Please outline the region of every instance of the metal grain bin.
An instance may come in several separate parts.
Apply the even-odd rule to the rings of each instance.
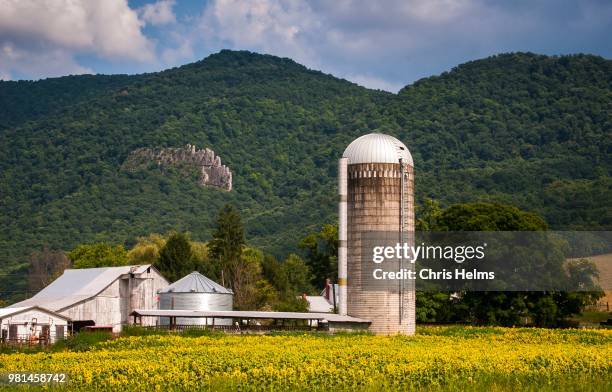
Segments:
[[[197,272],[193,272],[178,281],[163,289],[159,293],[159,309],[166,310],[194,310],[231,311],[233,306],[233,292],[201,274]],[[179,318],[175,321],[179,325],[212,325],[213,319],[185,318]],[[232,319],[215,319],[215,325],[232,325]],[[160,317],[160,324],[165,325],[169,324],[169,318],[165,317]]]

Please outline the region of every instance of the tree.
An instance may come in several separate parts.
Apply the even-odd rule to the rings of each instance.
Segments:
[[[314,288],[311,283],[313,278],[310,268],[305,262],[305,261],[295,254],[290,254],[282,264],[282,269],[287,278],[288,286],[291,296],[300,295],[305,293],[309,294],[313,292]]]
[[[264,278],[270,282],[279,293],[284,293],[282,295],[290,290],[290,286],[289,279],[283,266],[274,256],[270,255],[265,255],[262,264],[262,274]]]
[[[28,292],[35,293],[45,287],[62,274],[65,269],[70,268],[71,263],[69,258],[61,251],[57,251],[51,250],[48,246],[44,246],[42,251],[35,251],[30,255],[28,273]]]
[[[165,245],[159,252],[159,260],[155,265],[162,275],[172,282],[176,281],[190,273],[194,270],[194,256],[187,233],[177,232],[173,232],[169,237]]]
[[[225,285],[231,288],[234,292],[234,307],[239,310],[256,310],[272,304],[277,297],[277,293],[273,286],[266,280],[262,277],[262,264],[264,259],[264,255],[262,251],[254,248],[246,247],[237,261],[229,264],[224,275],[226,279]]]
[[[149,264],[154,264],[158,261],[160,250],[165,246],[168,235],[164,236],[160,234],[152,233],[145,237],[138,237],[137,242],[131,250],[126,253],[130,264],[136,265]]]
[[[285,312],[307,312],[309,308],[308,302],[301,296],[294,296],[290,297],[283,301],[279,301],[274,307],[274,311]]]
[[[203,242],[192,241],[191,244],[193,254],[194,270],[199,272],[211,279],[218,282],[221,282],[220,269],[216,263],[210,258],[208,244]]]
[[[416,231],[431,231],[437,227],[437,223],[442,213],[442,211],[437,201],[429,198],[426,198],[421,208],[417,210],[418,214],[416,225]]]
[[[458,306],[455,300],[451,297],[451,293],[447,292],[434,292],[416,291],[416,321],[424,323],[431,322],[445,323],[452,320],[454,307]]]
[[[254,294],[252,302],[249,306],[254,309],[268,311],[276,309],[276,305],[278,302],[278,291],[274,287],[268,280],[264,279],[260,279],[255,283]]]
[[[310,268],[300,257],[294,254],[290,254],[284,262],[278,262],[273,256],[265,255],[262,265],[263,276],[271,283],[278,293],[273,309],[277,311],[291,311],[302,312],[308,310],[308,303],[301,298],[302,294],[312,294],[315,290],[311,283],[312,279]]]
[[[298,246],[302,249],[306,251],[306,262],[312,272],[312,282],[315,287],[323,288],[326,278],[328,278],[335,282],[337,275],[337,262],[338,240],[338,227],[335,225],[327,224],[322,227],[320,232],[311,234],[307,236],[300,241]]]
[[[216,229],[208,245],[210,260],[216,264],[220,270],[220,275],[232,285],[237,273],[237,269],[241,262],[241,257],[245,244],[244,229],[239,214],[233,206],[227,204],[219,212],[216,225]]]
[[[496,203],[477,202],[479,203],[473,203],[459,204],[451,206],[438,215],[437,222],[431,229],[431,231],[540,231],[545,230],[549,227],[544,220],[539,216],[533,213],[520,210],[513,206]]]
[[[128,263],[127,253],[125,249],[122,245],[117,245],[113,246],[107,243],[96,243],[94,244],[86,244],[80,245],[68,253],[68,257],[72,262],[74,268],[93,268],[119,266],[127,265]]]
[[[545,251],[541,254],[533,254],[533,258],[539,257],[547,260],[551,275],[565,277],[568,282],[588,284],[592,291],[575,293],[556,291],[490,292],[467,291],[461,293],[453,317],[457,320],[483,324],[513,325],[527,323],[532,323],[539,326],[552,326],[562,324],[567,317],[581,312],[587,304],[592,303],[601,294],[592,284],[596,271],[586,263],[571,263],[568,268],[569,275],[566,271],[566,261],[561,242],[547,241]],[[432,229],[440,231],[543,231],[547,229],[547,223],[536,214],[520,210],[513,206],[494,203],[469,203],[454,205],[444,210],[439,216],[436,224]],[[525,260],[526,264],[531,260]]]

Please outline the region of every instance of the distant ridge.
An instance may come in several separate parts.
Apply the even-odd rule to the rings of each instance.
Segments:
[[[553,229],[610,229],[612,225],[612,137],[612,61],[591,55],[550,57],[527,53],[503,54],[457,66],[451,71],[415,82],[395,94],[371,90],[303,66],[291,60],[248,52],[224,50],[198,62],[160,72],[133,76],[74,76],[31,82],[0,82],[0,221],[0,267],[5,275],[23,273],[29,252],[46,244],[54,248],[69,249],[82,242],[103,241],[131,244],[137,236],[174,229],[189,230],[195,240],[209,239],[217,211],[228,201],[239,207],[246,225],[248,241],[280,256],[294,250],[300,237],[328,222],[334,222],[336,211],[335,180],[337,159],[350,140],[375,130],[396,136],[410,148],[415,164],[417,202],[428,196],[444,204],[493,199],[542,214]],[[139,148],[175,148],[188,143],[212,149],[232,171],[232,193],[198,186],[197,182],[152,171],[124,172],[120,167],[131,152]],[[0,276],[0,292],[9,292],[7,280]]]

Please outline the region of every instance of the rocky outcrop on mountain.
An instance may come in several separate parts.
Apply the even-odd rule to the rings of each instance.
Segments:
[[[160,167],[174,167],[191,171],[196,170],[199,175],[199,183],[203,186],[213,186],[221,188],[227,191],[231,191],[232,187],[232,174],[229,168],[221,163],[221,158],[215,155],[214,151],[207,148],[199,151],[194,145],[188,144],[186,146],[178,148],[140,148],[131,152],[123,164],[122,169],[128,171],[135,171],[145,169],[154,164]]]

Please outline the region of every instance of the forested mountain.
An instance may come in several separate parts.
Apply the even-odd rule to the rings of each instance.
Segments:
[[[357,136],[375,130],[395,135],[407,144],[415,159],[417,201],[430,196],[443,204],[489,200],[505,202],[542,214],[553,228],[589,229],[612,228],[611,154],[612,132],[612,61],[589,55],[549,57],[523,53],[505,54],[464,64],[446,73],[418,81],[395,94],[369,90],[278,57],[226,50],[198,62],[157,73],[132,76],[74,76],[31,82],[0,82],[0,268],[5,277],[22,267],[30,251],[44,245],[67,250],[82,242],[103,241],[132,244],[137,236],[174,229],[191,231],[193,239],[208,240],[217,211],[227,202],[237,205],[245,221],[248,242],[281,256],[295,247],[300,237],[334,219],[336,208],[335,180],[337,160],[348,143]],[[153,166],[147,171],[129,172],[119,170],[124,161],[136,148],[180,147],[189,144],[214,150],[233,173],[232,192],[198,186],[198,182]]]

